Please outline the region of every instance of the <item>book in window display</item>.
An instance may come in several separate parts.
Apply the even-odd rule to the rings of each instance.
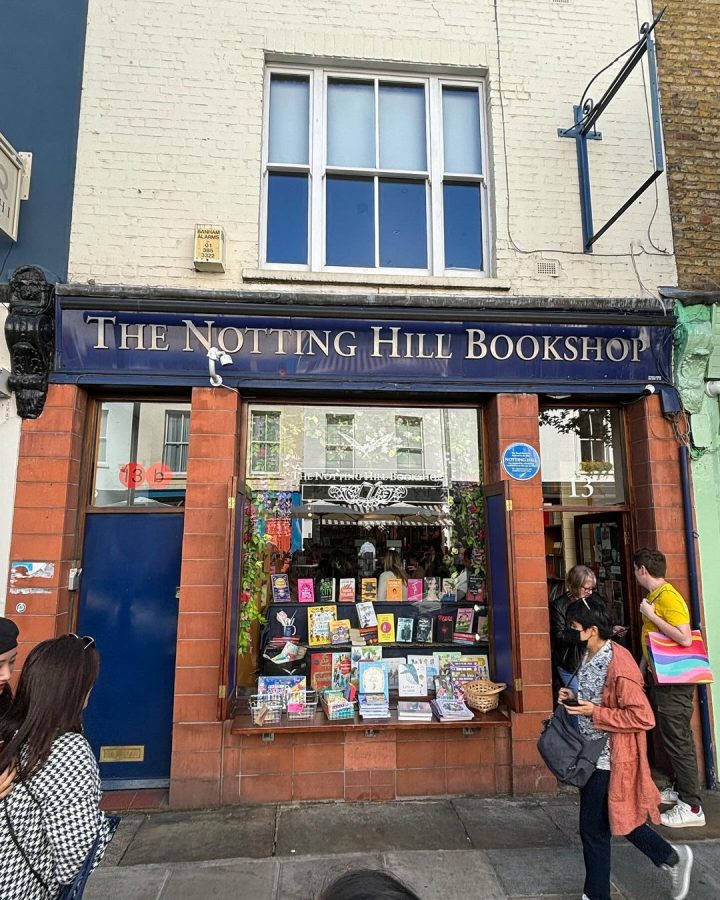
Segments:
[[[407,662],[406,657],[390,657],[382,660],[388,672],[388,682],[389,690],[394,691],[398,691],[398,676],[399,666]]]
[[[361,662],[382,662],[382,648],[378,645],[373,646],[353,646],[350,653],[351,659],[351,669],[350,682],[357,686],[358,684],[358,678],[359,666]]]
[[[297,585],[298,599],[300,603],[314,603],[314,583],[312,579],[302,578],[304,579],[298,579]]]
[[[359,712],[362,718],[389,718],[389,693],[387,669],[381,661],[360,661],[358,668],[358,690]]]
[[[299,675],[277,676],[270,676],[260,675],[258,681],[258,694],[263,695],[275,696],[281,699],[283,706],[286,706],[288,702],[300,702],[303,698],[306,688],[306,677]]]
[[[361,602],[368,602],[372,603],[377,600],[377,579],[373,577],[367,577],[361,579]]]
[[[334,605],[330,606],[312,606],[308,608],[308,642],[311,647],[330,645],[331,641],[330,636],[330,623],[336,619],[336,613],[337,607]]]
[[[471,607],[461,607],[457,609],[455,617],[455,633],[469,635],[472,633],[474,620],[474,609]]]
[[[411,643],[413,639],[414,618],[398,617],[397,624],[397,643]]]
[[[332,686],[332,677],[333,653],[314,653],[310,655],[310,680],[311,688],[318,691],[322,691]]]
[[[425,583],[425,599],[431,601],[439,601],[439,580],[435,577],[427,577],[424,579]]]
[[[350,632],[351,624],[349,619],[338,619],[329,623],[330,644],[334,646],[350,644]]]
[[[328,604],[335,602],[335,578],[320,578],[318,585],[318,598],[320,603]]]
[[[417,666],[407,663],[400,666],[398,672],[398,696],[403,697],[414,697],[427,696],[428,691],[427,676],[425,666]]]
[[[469,602],[481,604],[485,603],[484,596],[484,580],[482,575],[473,573],[468,575],[468,588],[465,599]]]
[[[400,602],[403,600],[402,591],[402,580],[399,578],[392,578],[387,580],[386,587],[386,600],[392,602]]]
[[[419,578],[410,578],[407,582],[407,600],[411,602],[420,602],[423,598],[423,579]]]
[[[416,635],[416,642],[421,643],[431,643],[433,639],[433,620],[431,616],[426,616],[422,615],[417,618]]]
[[[378,625],[378,639],[379,643],[395,643],[395,616],[391,613],[377,613]]]
[[[433,718],[432,710],[430,702],[401,700],[397,703],[398,721],[419,722],[431,722]]]
[[[369,601],[363,601],[356,603],[356,607],[360,628],[377,627],[378,622],[373,603]]]
[[[434,678],[439,674],[439,666],[435,654],[430,653],[428,654],[408,654],[407,659],[408,664],[424,668],[428,685],[434,684]]]
[[[336,690],[342,690],[350,683],[352,671],[351,652],[339,652],[332,654],[332,688]]]
[[[340,603],[355,603],[356,597],[356,583],[354,578],[339,578],[339,591],[338,595]]]
[[[439,643],[451,643],[454,629],[454,616],[451,614],[444,614],[442,613],[437,616],[437,639]]]
[[[454,578],[443,578],[441,583],[442,589],[441,600],[444,602],[457,602],[457,591]]]
[[[278,603],[286,603],[290,601],[289,579],[286,573],[279,573],[270,575],[272,590],[273,602]]]

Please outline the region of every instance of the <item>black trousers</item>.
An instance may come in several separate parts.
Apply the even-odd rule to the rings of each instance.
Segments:
[[[700,806],[701,802],[696,751],[691,725],[695,687],[691,685],[658,685],[651,682],[649,691],[651,703],[656,713],[657,726],[673,770],[672,774],[675,786],[681,800],[691,806]]]
[[[581,791],[580,814],[580,830],[585,866],[584,892],[590,900],[611,900],[610,880],[611,874],[611,837],[608,808],[609,771],[597,769]],[[672,846],[646,824],[639,826],[625,837],[658,867],[664,864],[673,852]]]

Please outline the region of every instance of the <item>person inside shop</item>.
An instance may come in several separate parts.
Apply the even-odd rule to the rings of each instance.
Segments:
[[[430,545],[427,549],[424,556],[425,577],[431,577],[438,578],[447,577],[448,573],[441,556],[434,545]]]
[[[584,651],[577,631],[571,628],[566,616],[568,607],[577,600],[591,598],[602,605],[602,598],[595,592],[596,584],[596,574],[586,565],[574,565],[567,573],[563,591],[550,600],[550,627],[553,671],[556,682],[575,691],[578,687],[574,675],[580,664]]]
[[[372,577],[375,571],[375,564],[376,548],[372,541],[368,538],[360,546],[358,552],[358,574],[362,577]]]
[[[387,600],[387,594],[388,582],[392,579],[397,579],[401,581],[401,586],[402,600],[407,600],[407,583],[408,577],[407,573],[403,567],[400,554],[397,549],[389,549],[385,554],[383,561],[384,569],[380,575],[378,581],[378,586],[377,599],[382,602]]]
[[[457,595],[457,601],[464,600],[467,593],[469,575],[472,571],[472,554],[470,548],[465,548],[463,554],[462,567],[459,572],[456,579],[455,584]]]
[[[661,802],[674,804],[673,808],[661,815],[662,824],[667,827],[701,827],[705,825],[705,817],[701,804],[697,759],[691,721],[695,689],[694,685],[658,685],[649,677],[648,688],[651,702],[656,714],[658,729],[671,766],[674,783],[662,790]],[[683,597],[666,579],[666,557],[658,550],[640,549],[634,555],[634,572],[636,580],[648,593],[639,606],[643,617],[642,636],[642,669],[647,678],[648,659],[647,636],[650,632],[660,632],[673,641],[683,646],[690,646],[692,640],[689,610]]]
[[[406,570],[409,578],[424,578],[426,573],[424,568],[420,561],[420,555],[414,551],[409,554],[406,563]]]
[[[567,606],[566,614],[569,627],[578,632],[578,644],[585,646],[577,679],[577,690],[560,688],[558,698],[570,715],[577,718],[581,735],[587,741],[603,740],[604,744],[594,771],[580,793],[579,827],[585,866],[584,900],[611,900],[611,840],[613,835],[623,836],[660,868],[670,873],[672,900],[684,900],[689,890],[693,853],[687,845],[671,845],[648,825],[648,821],[660,823],[658,809],[660,794],[652,779],[647,754],[646,733],[654,727],[654,716],[644,690],[643,676],[629,651],[612,641],[613,627],[604,604],[592,598],[583,598]]]
[[[17,626],[12,620],[0,616],[0,721],[12,704],[13,695],[10,682],[13,674],[18,652],[18,639],[19,631]],[[0,775],[0,799],[6,796],[12,789],[15,777],[15,767],[10,764]]]

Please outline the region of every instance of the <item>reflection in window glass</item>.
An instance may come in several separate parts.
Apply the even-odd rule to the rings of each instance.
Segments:
[[[189,434],[190,404],[181,402],[106,401],[102,403],[96,453],[96,463],[92,505],[104,507],[130,507],[151,509],[184,505]]]
[[[251,472],[255,474],[278,474],[280,465],[280,439],[281,429],[279,412],[266,412],[254,411],[251,416],[251,433],[250,450]]]
[[[352,471],[353,466],[354,422],[354,415],[336,415],[328,414],[326,429],[326,466],[327,470],[346,471]]]
[[[601,408],[556,408],[543,410],[540,417],[540,438],[544,505],[559,505],[596,507],[625,504],[624,458],[622,444],[622,433],[619,409]]]
[[[410,416],[396,416],[397,453],[398,469],[402,471],[422,470],[423,463],[422,418]]]

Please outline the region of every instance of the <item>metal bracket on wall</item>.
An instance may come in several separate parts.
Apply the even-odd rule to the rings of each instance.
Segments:
[[[640,38],[622,67],[597,103],[583,95],[579,105],[573,106],[574,124],[569,128],[558,128],[558,136],[576,140],[576,146],[584,253],[592,253],[594,244],[655,181],[664,172],[664,159],[656,55],[652,33],[665,12],[664,8],[651,23],[644,23],[640,30]],[[602,140],[602,134],[595,129],[597,121],[636,66],[647,52],[652,125],[652,136],[655,170],[643,183],[598,230],[594,232],[587,140]]]

